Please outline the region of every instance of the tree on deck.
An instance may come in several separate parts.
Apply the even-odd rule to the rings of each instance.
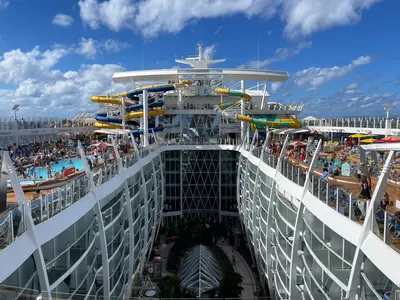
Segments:
[[[241,285],[243,281],[243,279],[241,275],[235,272],[228,272],[222,279],[220,283],[220,286],[219,297],[224,298],[240,298],[243,288]]]
[[[158,284],[159,290],[160,288],[160,293],[159,297],[162,298],[180,298],[181,294],[180,285],[180,280],[178,276],[174,274],[172,274],[166,276],[162,278]]]

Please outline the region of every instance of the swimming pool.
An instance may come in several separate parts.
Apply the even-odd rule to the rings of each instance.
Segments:
[[[57,161],[58,162],[51,163],[52,172],[53,176],[55,172],[60,172],[60,174],[63,167],[67,168],[74,167],[75,167],[77,171],[79,170],[83,170],[84,166],[80,158],[72,158],[70,159],[65,159]],[[40,167],[42,168],[36,168],[35,171],[35,177],[37,181],[43,181],[48,179],[47,173],[46,172],[45,167]],[[94,160],[94,156],[90,155],[86,157],[92,161]],[[99,157],[98,158],[99,163],[101,163],[103,158]],[[29,170],[28,173],[29,175]]]
[[[83,164],[80,158],[74,158],[70,159],[66,159],[51,163],[52,173],[56,172],[60,172],[60,174],[63,167],[67,168],[74,167],[77,169],[82,170],[84,169],[84,168]],[[36,168],[35,171],[35,178],[39,181],[43,180],[47,180],[48,178],[46,171],[44,167],[40,168]]]

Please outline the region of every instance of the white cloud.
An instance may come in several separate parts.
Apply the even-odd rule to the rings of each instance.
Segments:
[[[273,82],[271,85],[271,93],[274,94],[275,94],[279,91],[283,84],[282,82]]]
[[[78,4],[80,8],[80,15],[83,22],[89,25],[93,29],[98,29],[100,25],[104,25],[114,31],[119,31],[125,28],[133,29],[134,25],[135,12],[136,10],[134,6],[133,1],[129,0],[111,0],[100,2],[97,0],[79,0]]]
[[[0,85],[12,83],[18,87],[14,89],[0,89],[0,102],[4,104],[0,108],[0,115],[8,115],[13,104],[21,104],[21,116],[44,115],[56,115],[72,116],[79,110],[93,110],[97,108],[96,104],[90,101],[90,95],[119,92],[125,90],[126,86],[114,84],[111,79],[114,72],[119,72],[125,70],[120,65],[112,64],[101,65],[97,64],[87,65],[82,65],[76,70],[71,70],[64,72],[56,68],[58,62],[72,51],[57,47],[41,52],[38,46],[32,50],[25,53],[18,49],[7,52],[0,58]]]
[[[54,24],[63,27],[70,27],[74,21],[74,20],[71,16],[63,14],[58,14],[53,18],[52,23]]]
[[[287,22],[284,31],[291,39],[298,36],[307,36],[313,33],[331,28],[331,27],[340,26],[356,23],[361,19],[361,15],[364,10],[369,9],[372,5],[381,1],[382,0],[287,0],[289,1],[284,1],[282,18]]]
[[[205,47],[204,50],[203,54],[205,58],[211,58],[215,55],[216,51],[216,46],[214,43],[213,45]]]
[[[359,87],[359,83],[353,83],[351,84],[350,84],[346,86],[345,86],[344,90],[351,90],[358,89]]]
[[[246,68],[253,69],[264,68],[273,63],[285,60],[289,58],[299,54],[302,50],[309,48],[313,45],[311,41],[309,42],[304,42],[300,43],[294,48],[277,48],[275,52],[275,56],[266,59],[262,61],[252,61],[246,64],[239,66],[239,68]]]
[[[331,80],[340,78],[346,75],[358,67],[366,64],[372,62],[372,58],[369,56],[361,56],[348,65],[339,67],[337,66],[330,68],[321,68],[311,67],[307,69],[293,73],[294,83],[299,86],[307,86],[318,87]]]
[[[255,17],[270,18],[278,14],[285,24],[284,32],[290,38],[296,38],[300,36],[308,36],[315,32],[325,30],[332,27],[353,24],[361,19],[362,12],[381,0],[256,0],[204,0],[200,1],[184,0],[142,0],[134,2],[134,0],[108,0],[100,2],[99,0],[79,0],[81,19],[92,28],[96,29],[103,25],[108,27],[112,30],[117,31],[126,28],[133,28],[140,31],[145,36],[154,36],[160,33],[176,33],[192,22],[202,19],[242,14],[248,17]]]
[[[137,3],[137,13],[135,17],[135,22],[136,28],[140,30],[144,36],[154,36],[160,33],[175,33],[180,31],[188,24],[193,21],[208,18],[213,18],[241,13],[245,14],[249,17],[256,15],[270,17],[276,12],[276,5],[273,1],[257,0],[241,0],[237,1],[225,0],[204,0],[200,1],[184,0],[143,0]]]
[[[352,95],[361,94],[365,92],[358,89],[360,88],[359,83],[356,82],[348,85],[344,87],[343,91],[345,94]]]
[[[352,63],[354,66],[358,66],[365,65],[371,63],[372,59],[372,57],[370,56],[362,56],[358,57],[355,61],[354,59]]]
[[[58,63],[61,58],[68,54],[70,50],[59,47],[56,47],[52,49],[41,52],[39,46],[37,46],[30,51],[23,53],[20,49],[12,50],[3,54],[0,58],[0,83],[9,84],[15,84],[23,81],[29,78],[37,78],[41,80],[53,80],[60,77],[61,73],[57,70],[49,70]]]
[[[115,53],[129,47],[127,43],[109,39],[105,41],[98,41],[91,38],[82,38],[79,45],[76,49],[76,53],[80,54],[90,59],[94,59],[97,54],[103,52],[103,50],[108,53]]]
[[[93,59],[94,59],[97,53],[97,47],[96,42],[94,39],[90,38],[86,39],[87,38],[82,38],[79,44],[79,46],[76,50],[77,53],[86,57],[86,58]]]
[[[9,3],[9,1],[7,0],[0,0],[0,10],[2,9],[6,9],[8,7]]]
[[[115,40],[109,39],[105,41],[104,40],[103,47],[107,53],[115,53],[127,48],[131,47],[130,46],[128,43],[124,42],[117,41]]]

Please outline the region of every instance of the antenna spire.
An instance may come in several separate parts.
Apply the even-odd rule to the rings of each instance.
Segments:
[[[258,37],[258,47],[257,62],[257,67],[258,71],[260,67],[260,42],[259,44],[260,40],[259,35]]]

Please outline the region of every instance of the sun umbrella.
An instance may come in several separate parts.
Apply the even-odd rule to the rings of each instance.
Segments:
[[[367,135],[359,133],[355,134],[349,136],[352,138],[360,138],[368,136]]]
[[[303,142],[299,141],[298,140],[295,144],[294,142],[294,146],[306,146],[307,144]]]
[[[386,137],[380,140],[390,143],[397,142],[400,142],[400,137],[394,136],[388,136],[390,137]]]
[[[71,134],[67,132],[63,132],[58,134],[60,136],[67,137],[71,136]]]
[[[361,143],[374,143],[376,140],[372,138],[368,138],[368,139],[361,140]]]

